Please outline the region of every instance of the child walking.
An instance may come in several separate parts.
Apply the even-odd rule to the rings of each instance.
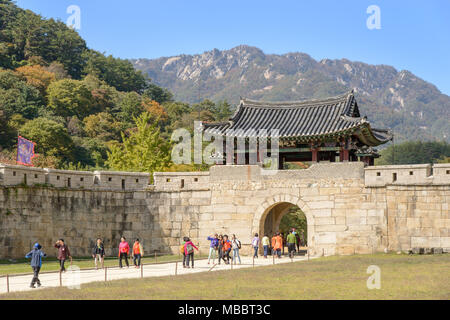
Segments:
[[[41,252],[41,247],[39,243],[35,243],[33,250],[28,253],[25,257],[27,258],[31,258],[31,266],[33,270],[33,277],[30,286],[31,288],[35,288],[35,283],[37,284],[37,288],[41,286],[41,283],[38,277],[42,264],[42,258],[47,256],[46,255],[42,250]]]

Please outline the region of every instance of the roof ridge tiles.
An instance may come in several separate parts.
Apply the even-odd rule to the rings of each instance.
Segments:
[[[241,98],[240,104],[248,107],[295,107],[307,106],[305,107],[320,105],[337,103],[342,102],[347,102],[353,94],[353,89],[343,94],[331,97],[324,98],[320,99],[313,99],[294,101],[270,101],[272,102],[254,100],[246,98]]]

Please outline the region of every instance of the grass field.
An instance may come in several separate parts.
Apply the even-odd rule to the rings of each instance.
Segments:
[[[155,278],[147,278],[140,280],[121,280],[86,284],[79,290],[72,290],[65,288],[50,288],[32,292],[14,293],[0,296],[1,299],[215,299],[219,297],[224,300],[231,299],[450,299],[450,254],[413,256],[390,254],[375,254],[373,255],[335,256],[306,261],[254,268]],[[366,272],[369,265],[378,265],[381,270],[381,289],[367,289],[366,282],[369,276]]]
[[[8,260],[0,260],[0,275],[28,273],[32,273],[32,270],[30,266],[30,259],[20,259],[13,263]],[[149,263],[154,263],[179,261],[180,257],[177,255],[163,255],[156,258],[152,256],[141,259],[142,263],[146,264]],[[43,258],[43,263],[42,272],[55,271],[59,271],[59,261],[54,258]],[[93,268],[95,267],[93,259],[89,257],[87,258],[73,258],[73,265],[77,265],[80,269]],[[118,267],[118,257],[106,257],[104,264],[107,267]],[[199,258],[205,257],[202,255],[195,255]],[[70,261],[66,261],[66,266],[70,265]],[[128,260],[132,265],[132,259]]]

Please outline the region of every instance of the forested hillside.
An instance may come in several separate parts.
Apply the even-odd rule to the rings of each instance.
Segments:
[[[102,168],[115,167],[106,161],[108,152],[114,145],[120,148],[123,140],[138,132],[136,118],[145,119],[152,129],[153,138],[162,144],[167,143],[170,132],[176,127],[189,127],[194,119],[211,120],[220,120],[231,115],[230,106],[224,101],[216,104],[208,100],[192,105],[174,101],[170,92],[154,84],[128,61],[103,54],[87,47],[85,42],[76,31],[67,27],[63,22],[44,18],[28,10],[23,10],[8,0],[0,0],[0,162],[14,163],[18,134],[37,143],[36,152],[40,155],[33,160],[34,165],[61,168]],[[155,149],[154,156],[159,155]]]

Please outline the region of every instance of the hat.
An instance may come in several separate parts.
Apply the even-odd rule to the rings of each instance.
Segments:
[[[39,243],[35,243],[34,246],[34,248],[40,248],[40,244]]]

